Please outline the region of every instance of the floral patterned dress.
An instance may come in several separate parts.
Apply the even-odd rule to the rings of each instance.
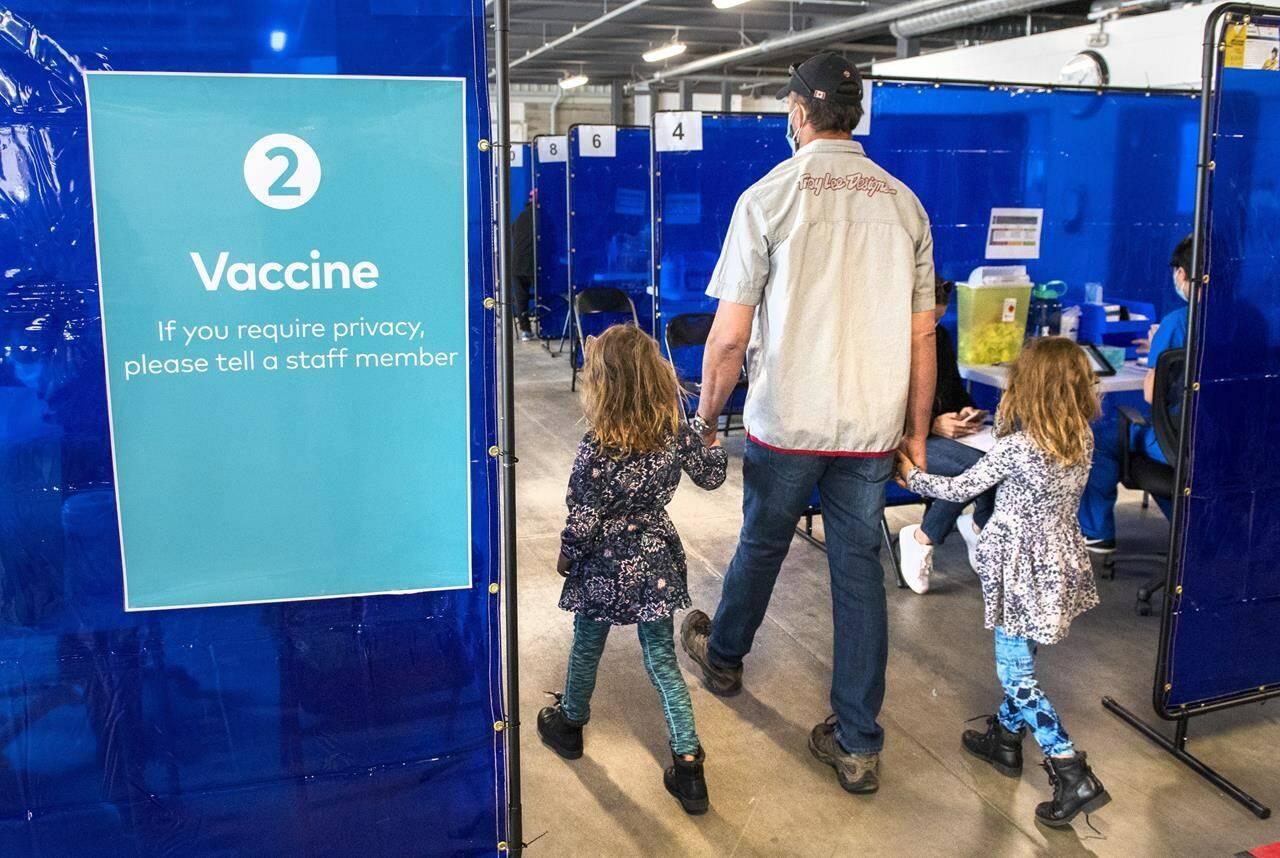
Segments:
[[[1091,446],[1082,461],[1066,467],[1040,449],[1026,433],[1018,432],[1000,438],[995,447],[970,469],[954,479],[911,470],[907,486],[918,494],[961,503],[998,484],[993,516],[981,533],[975,554],[983,591],[986,628],[1000,627],[1007,634],[1051,645],[1066,637],[1072,619],[1099,603],[1090,559],[1078,524],[1077,511],[1090,468]]]
[[[715,489],[725,482],[728,456],[723,449],[707,447],[693,430],[683,423],[667,447],[658,451],[614,457],[599,448],[590,432],[582,440],[571,472],[567,496],[568,520],[562,535],[561,551],[572,563],[558,606],[593,619],[620,625],[658,620],[690,605],[686,580],[686,557],[678,535],[665,509],[680,482],[682,469],[700,488]]]

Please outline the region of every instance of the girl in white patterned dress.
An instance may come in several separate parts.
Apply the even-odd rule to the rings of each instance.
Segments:
[[[962,747],[1008,776],[1019,777],[1022,768],[1021,743],[1028,727],[1041,747],[1054,796],[1036,807],[1036,820],[1054,827],[1068,826],[1078,813],[1094,811],[1110,800],[1082,753],[1075,750],[1056,712],[1039,686],[1035,671],[1036,645],[1062,642],[1074,618],[1099,603],[1091,565],[1076,514],[1090,468],[1092,445],[1090,424],[1100,413],[1095,377],[1078,344],[1060,337],[1035,340],[1011,367],[1008,386],[996,414],[997,445],[968,471],[954,478],[926,474],[900,455],[900,478],[917,494],[962,503],[997,485],[994,514],[982,532],[975,552],[985,606],[985,626],[994,631],[997,674],[1006,695],[997,713],[988,718],[986,732],[964,731]]]

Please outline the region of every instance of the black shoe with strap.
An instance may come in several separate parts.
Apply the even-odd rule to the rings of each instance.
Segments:
[[[706,813],[709,808],[709,798],[704,775],[705,753],[700,746],[694,756],[695,760],[685,760],[682,755],[673,752],[673,765],[664,771],[664,786],[680,803],[685,812],[691,815],[700,815]]]
[[[1015,732],[1007,730],[1000,722],[998,716],[991,715],[968,719],[972,721],[985,717],[987,722],[987,731],[966,730],[962,736],[962,746],[970,754],[987,762],[1000,773],[1009,777],[1020,777],[1023,767],[1022,744],[1026,728],[1021,728]]]
[[[557,700],[554,705],[541,709],[537,717],[537,731],[543,743],[549,747],[564,759],[574,760],[582,757],[584,748],[583,727],[587,722],[577,722],[570,719],[564,714],[561,703],[563,694],[553,692],[547,692]]]
[[[1048,757],[1042,764],[1048,774],[1054,793],[1052,801],[1039,803],[1035,809],[1036,820],[1051,827],[1059,828],[1068,826],[1081,811],[1087,814],[1096,811],[1110,802],[1110,796],[1087,763],[1086,754],[1078,752],[1071,758]]]

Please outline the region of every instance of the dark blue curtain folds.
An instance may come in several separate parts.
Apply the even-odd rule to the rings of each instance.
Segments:
[[[493,320],[481,301],[492,292],[491,164],[475,144],[490,132],[482,0],[204,0],[198,3],[35,1],[1,6],[0,65],[0,426],[0,856],[362,855],[371,856],[494,854],[504,835],[504,761],[497,721],[502,720],[498,602],[488,587],[498,580],[496,474],[486,451],[495,426]],[[125,614],[104,386],[82,69],[454,76],[467,80],[471,378],[473,588],[467,591]]]
[[[1280,303],[1276,299],[1280,268],[1280,133],[1274,120],[1280,107],[1280,76],[1265,70],[1223,69],[1211,111],[1213,173],[1204,212],[1207,240],[1203,269],[1209,280],[1200,293],[1195,331],[1198,359],[1191,372],[1201,387],[1192,397],[1187,482],[1191,494],[1182,500],[1180,581],[1181,591],[1172,619],[1162,695],[1167,710],[1251,694],[1280,685],[1280,402]]]

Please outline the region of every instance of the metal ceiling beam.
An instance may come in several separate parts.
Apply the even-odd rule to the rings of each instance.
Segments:
[[[629,12],[646,5],[650,0],[629,0],[631,1],[588,22],[532,51],[528,52],[522,56],[511,61],[510,66],[514,68],[534,58],[552,51],[573,39],[583,35]]]
[[[748,46],[728,51],[682,64],[673,68],[656,73],[642,82],[653,83],[685,76],[695,72],[735,65],[747,60],[770,56],[782,52],[793,51],[818,43],[829,42],[836,38],[863,35],[875,32],[900,19],[913,15],[929,12],[955,4],[955,0],[909,0],[907,2],[857,15],[842,21],[811,28]]]

